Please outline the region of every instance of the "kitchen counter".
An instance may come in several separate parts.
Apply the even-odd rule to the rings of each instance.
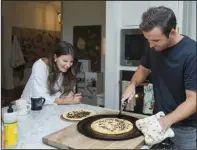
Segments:
[[[49,146],[42,143],[42,138],[47,135],[51,134],[51,133],[66,127],[72,124],[73,124],[73,122],[65,121],[60,119],[60,115],[65,111],[67,110],[80,109],[89,109],[94,111],[98,113],[100,113],[105,110],[110,110],[112,109],[108,109],[89,105],[84,104],[72,105],[57,105],[53,104],[55,105],[45,105],[41,111],[30,111],[29,114],[22,116],[18,116],[18,143],[16,148],[19,149],[56,149],[53,147]],[[140,118],[144,117],[144,115],[134,114],[132,114],[132,116]],[[6,107],[2,108],[2,113],[6,111],[7,107],[5,108]],[[146,148],[150,148],[145,145],[141,148],[143,149]]]

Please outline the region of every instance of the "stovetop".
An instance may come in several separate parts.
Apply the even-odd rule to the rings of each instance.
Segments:
[[[152,149],[173,149],[173,144],[169,139],[165,139],[165,140],[158,144],[153,145],[151,148]]]

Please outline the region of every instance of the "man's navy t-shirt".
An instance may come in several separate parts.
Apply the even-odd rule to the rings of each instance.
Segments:
[[[154,114],[162,110],[166,114],[167,114],[173,111],[182,103],[186,100],[186,94],[185,90],[196,90],[196,51],[196,42],[185,35],[184,38],[175,45],[162,51],[157,52],[153,49],[149,49],[141,59],[141,65],[146,68],[150,69],[151,73],[150,75],[153,86],[155,101],[154,110]],[[173,127],[181,125],[182,126],[191,126],[196,127],[196,113],[184,120],[177,123],[172,126]]]

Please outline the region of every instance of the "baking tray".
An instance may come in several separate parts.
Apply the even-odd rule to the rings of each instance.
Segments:
[[[135,123],[138,119],[131,116],[126,115],[108,114],[102,114],[100,115],[96,115],[88,117],[78,122],[77,126],[77,130],[82,134],[88,137],[103,140],[126,140],[138,137],[142,135],[141,131],[137,129]],[[114,135],[103,134],[95,131],[91,129],[91,126],[92,122],[103,118],[115,118],[124,119],[130,121],[133,125],[133,129],[130,131],[126,133]]]

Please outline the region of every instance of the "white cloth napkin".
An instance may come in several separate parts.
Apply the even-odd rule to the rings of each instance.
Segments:
[[[19,42],[16,36],[14,35],[13,43],[12,44],[11,59],[11,66],[12,68],[16,68],[20,66],[20,65],[24,65],[25,63],[24,56]]]
[[[149,116],[151,117],[145,117],[147,118],[137,120],[136,123],[137,128],[144,134],[145,138],[145,143],[148,145],[153,145],[159,143],[165,139],[169,137],[174,137],[174,133],[172,129],[170,128],[169,127],[166,131],[162,131],[162,129],[159,123],[159,119],[166,115],[162,112],[160,112],[155,115]]]

